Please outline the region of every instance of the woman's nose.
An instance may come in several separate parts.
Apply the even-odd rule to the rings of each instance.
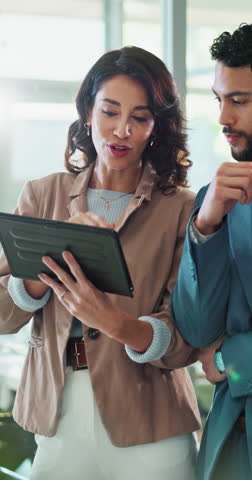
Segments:
[[[128,138],[130,135],[130,125],[128,121],[125,121],[121,120],[116,124],[113,134],[122,139],[124,138]]]

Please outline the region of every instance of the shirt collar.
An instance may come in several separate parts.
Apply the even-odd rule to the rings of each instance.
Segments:
[[[153,188],[157,180],[157,175],[154,169],[148,161],[144,167],[142,176],[136,190],[135,195],[136,198],[144,197],[146,200],[150,200]],[[72,198],[80,195],[87,191],[90,179],[92,175],[95,164],[91,165],[77,175],[73,185],[68,195]]]

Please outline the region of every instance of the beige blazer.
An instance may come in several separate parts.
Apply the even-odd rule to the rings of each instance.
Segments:
[[[96,339],[89,338],[87,326],[83,325],[89,369],[96,402],[104,425],[113,444],[122,447],[152,442],[193,431],[200,427],[200,419],[196,399],[189,375],[184,367],[195,360],[195,351],[181,337],[173,325],[169,304],[170,292],[175,283],[185,232],[186,224],[193,207],[194,194],[184,188],[179,188],[176,194],[171,196],[162,195],[155,187],[155,175],[147,164],[135,195],[124,213],[116,222],[116,226],[135,289],[134,298],[110,295],[117,306],[135,316],[152,315],[167,323],[172,334],[170,346],[165,354],[159,361],[143,364],[134,363],[127,355],[123,345],[103,334]],[[44,308],[32,313],[21,310],[13,302],[7,291],[9,267],[3,254],[0,260],[0,334],[15,333],[33,317],[32,330],[29,348],[15,402],[13,414],[17,423],[27,430],[51,437],[56,431],[64,384],[64,353],[71,326],[72,317],[53,293]],[[21,193],[15,213],[20,214],[64,221],[79,211],[87,211],[86,191],[93,168],[78,174],[57,173],[38,180],[28,182]]]

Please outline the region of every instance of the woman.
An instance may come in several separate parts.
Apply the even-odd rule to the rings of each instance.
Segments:
[[[56,274],[57,281],[44,274],[39,275],[40,281],[13,279],[3,256],[1,262],[1,309],[0,330],[2,334],[15,332],[34,316],[30,346],[14,408],[14,418],[24,428],[36,433],[38,448],[33,467],[32,480],[83,479],[93,480],[112,479],[129,480],[134,478],[168,480],[193,479],[196,449],[193,433],[199,426],[199,413],[188,373],[182,368],[195,360],[195,352],[186,344],[173,326],[169,303],[170,292],[175,282],[187,221],[193,207],[194,195],[185,188],[187,171],[190,162],[185,160],[187,153],[179,104],[172,78],[162,61],[147,51],[134,47],[127,47],[104,54],[91,69],[82,83],[76,101],[79,118],[69,129],[65,166],[70,173],[59,173],[27,183],[20,197],[16,213],[20,214],[112,228],[118,232],[135,289],[134,299],[104,293],[96,289],[87,279],[70,252],[63,252],[63,256],[72,273],[71,277],[50,258],[43,258],[44,263]]]

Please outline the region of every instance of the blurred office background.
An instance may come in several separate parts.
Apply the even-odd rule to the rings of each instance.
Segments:
[[[187,119],[190,157],[193,161],[190,177],[191,188],[195,191],[210,181],[217,167],[222,162],[231,158],[218,124],[218,106],[211,91],[214,65],[210,58],[209,47],[215,37],[225,30],[234,30],[242,22],[251,22],[251,0],[213,0],[209,2],[196,0],[0,0],[0,211],[11,212],[15,206],[20,189],[26,180],[63,170],[63,157],[68,126],[76,117],[74,101],[80,83],[91,66],[105,51],[127,45],[136,45],[149,50],[164,60],[175,77]],[[11,418],[7,412],[11,409],[29,336],[28,328],[16,335],[0,337],[0,413],[0,464],[28,477],[31,454],[34,445],[31,439],[20,432],[13,436]],[[206,413],[211,399],[212,388],[197,369],[191,371],[197,389],[203,417]],[[4,474],[0,472],[0,478],[10,478]]]

